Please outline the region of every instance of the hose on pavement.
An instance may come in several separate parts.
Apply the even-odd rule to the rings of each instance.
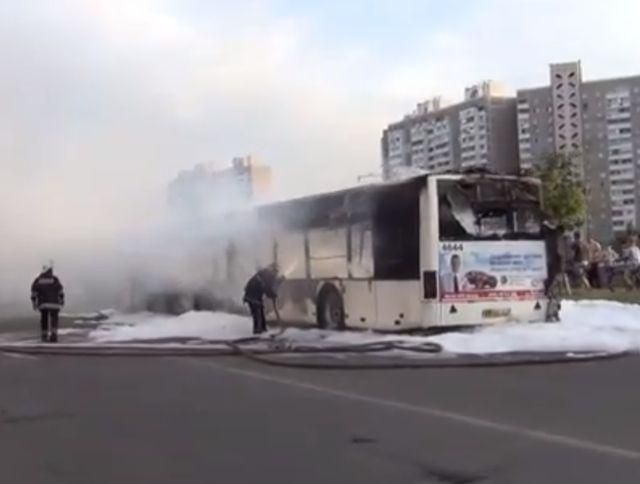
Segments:
[[[566,363],[582,363],[626,357],[628,352],[527,353],[459,354],[448,353],[436,342],[427,341],[414,344],[399,340],[384,340],[355,344],[319,345],[299,344],[276,335],[270,338],[258,337],[209,341],[204,344],[143,344],[137,343],[115,344],[58,344],[36,343],[0,343],[0,353],[57,356],[107,357],[111,356],[128,357],[197,357],[240,356],[252,361],[271,366],[306,369],[333,370],[471,368],[543,365]]]

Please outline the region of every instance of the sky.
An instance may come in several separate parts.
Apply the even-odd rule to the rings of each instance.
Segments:
[[[383,128],[413,109],[417,102],[439,94],[454,101],[461,98],[464,87],[484,79],[501,80],[513,89],[546,84],[549,63],[581,59],[585,78],[640,74],[640,32],[636,27],[640,3],[633,0],[517,0],[377,0],[245,0],[0,0],[0,222],[4,234],[0,262],[15,250],[84,238],[104,238],[163,212],[164,187],[179,170],[204,162],[228,163],[233,156],[251,154],[273,167],[278,199],[352,185],[359,175],[380,171],[380,139]]]
[[[75,234],[120,224],[158,206],[160,189],[180,170],[201,162],[227,163],[231,157],[250,153],[274,167],[277,192],[286,197],[355,183],[358,175],[380,170],[380,134],[386,124],[402,117],[419,101],[435,95],[458,100],[464,87],[482,79],[500,79],[513,89],[546,83],[548,62],[582,59],[585,78],[640,73],[639,33],[633,24],[640,13],[640,4],[632,1],[470,0],[291,1],[133,0],[59,0],[55,2],[0,0],[0,153],[2,198],[9,197],[1,215],[29,233],[34,217],[22,217],[27,209],[38,213],[38,225]]]

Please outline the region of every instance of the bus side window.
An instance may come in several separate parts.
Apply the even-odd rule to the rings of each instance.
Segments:
[[[347,227],[335,227],[333,228],[320,228],[310,229],[307,233],[309,248],[309,258],[311,277],[316,278],[334,278],[332,277],[344,278],[348,277],[347,264]]]
[[[226,263],[226,280],[231,283],[235,282],[235,278],[237,271],[236,265],[237,261],[237,248],[233,241],[230,241],[227,246],[225,255]]]
[[[305,235],[301,232],[294,232],[284,230],[278,234],[276,243],[277,245],[277,261],[283,274],[289,279],[305,279],[307,276],[306,267],[305,244]]]
[[[279,247],[278,242],[276,238],[273,239],[272,251],[272,255],[273,263],[278,264],[279,260],[278,257],[278,253]]]
[[[371,224],[366,222],[353,225],[351,229],[351,273],[354,278],[369,278],[373,277],[372,229]]]
[[[420,224],[418,199],[417,195],[411,193],[405,194],[398,193],[395,197],[386,199],[377,205],[374,220],[374,227],[373,244],[375,277],[380,279],[393,280],[400,280],[419,279],[419,254],[420,250],[419,239]]]

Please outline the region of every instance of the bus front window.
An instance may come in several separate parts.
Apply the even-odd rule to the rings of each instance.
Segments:
[[[538,187],[530,182],[521,180],[484,178],[477,180],[442,180],[438,182],[440,240],[484,240],[507,239],[538,238],[540,231],[540,215]]]

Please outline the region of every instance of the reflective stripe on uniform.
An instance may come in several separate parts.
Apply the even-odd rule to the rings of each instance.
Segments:
[[[42,284],[46,285],[53,284],[55,283],[55,279],[51,278],[40,278],[37,280],[37,284]]]
[[[62,306],[61,304],[53,303],[43,303],[38,305],[38,309],[42,310],[43,309],[56,309],[58,310],[62,308]]]

